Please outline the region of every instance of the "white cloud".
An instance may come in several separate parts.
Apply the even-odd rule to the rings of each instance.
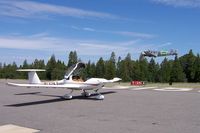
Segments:
[[[168,42],[161,44],[158,46],[156,47],[158,48],[162,48],[167,46],[171,46],[173,44],[171,42]]]
[[[63,16],[67,16],[83,18],[92,18],[111,19],[115,19],[120,17],[117,16],[112,14],[101,12],[92,11],[75,8],[65,6],[55,5],[48,4],[30,1],[23,1],[25,0],[17,1],[9,1],[4,0],[0,1],[0,15],[16,17],[29,18],[39,18],[37,17],[45,18],[51,15],[55,14]]]
[[[38,50],[43,50],[47,48],[51,48],[56,47],[50,42],[51,41],[44,38],[40,38],[40,40],[32,38],[18,37],[0,37],[0,47],[3,48],[21,49]],[[48,43],[48,47],[47,46],[46,44]]]
[[[148,39],[156,37],[156,35],[144,33],[135,32],[123,31],[117,31],[112,33],[117,34],[119,34],[120,35],[133,37],[142,38]]]
[[[109,54],[113,51],[118,54],[123,54],[128,53],[126,52],[130,49],[128,48],[123,46],[116,43],[108,43],[110,44],[103,42],[90,42],[86,43],[80,43],[80,46],[82,51],[79,52],[82,53],[89,55],[100,55],[98,56],[105,55],[111,55]]]
[[[131,45],[136,45],[137,41],[137,40],[126,41],[122,42],[110,42],[94,40],[88,40],[68,39],[58,38],[47,36],[46,37],[43,33],[39,34],[41,33],[29,36],[0,36],[0,48],[20,49],[31,50],[50,51],[64,52],[74,50],[78,51],[80,54],[85,55],[92,55],[90,54],[98,55],[108,53],[110,54],[110,52],[115,51],[119,53],[129,51],[129,50],[134,47]],[[139,47],[141,46],[136,46]]]
[[[157,36],[153,34],[143,33],[138,32],[124,31],[114,31],[104,30],[100,30],[88,27],[81,28],[76,26],[71,26],[72,29],[76,30],[80,30],[93,32],[106,33],[119,35],[131,37],[145,39],[151,39],[156,37]]]
[[[46,32],[41,32],[43,33],[34,34],[29,37],[33,38],[42,37],[46,37],[50,34]]]
[[[197,8],[198,7],[199,9],[200,5],[200,0],[151,0],[154,2],[163,4],[168,5],[170,5],[176,7],[188,7]]]
[[[91,32],[95,31],[95,29],[87,27],[86,27],[84,28],[83,29],[83,30],[88,31],[93,31]]]
[[[71,28],[75,30],[80,30],[80,28],[76,26],[72,25]]]
[[[111,52],[115,52],[117,56],[124,56],[128,53],[130,53],[137,57],[142,51],[150,49],[154,50],[157,49],[171,45],[171,43],[166,43],[158,45],[156,44],[148,44],[144,43],[140,40],[133,40],[117,42],[102,41],[96,40],[84,40],[74,39],[58,38],[52,37],[47,33],[39,33],[34,35],[26,36],[0,36],[0,53],[2,49],[2,48],[11,49],[15,51],[26,50],[27,53],[30,49],[32,51],[29,53],[37,53],[38,51],[41,53],[45,53],[56,54],[56,55],[65,53],[76,50],[79,55],[81,59],[85,57],[86,56],[92,57],[97,56],[101,57],[110,56]],[[38,55],[40,56],[36,58],[43,58],[44,55]],[[21,56],[16,54],[16,57]],[[32,55],[28,55],[26,56],[30,56]],[[13,57],[9,57],[12,58],[13,60]],[[23,56],[25,56],[24,53]]]

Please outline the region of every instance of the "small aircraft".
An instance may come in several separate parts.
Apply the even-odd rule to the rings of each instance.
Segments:
[[[106,83],[110,83],[119,81],[122,79],[118,78],[113,78],[112,80],[108,80],[103,78],[91,78],[85,81],[83,81],[79,76],[75,75],[77,76],[72,75],[75,74],[79,73],[81,69],[85,68],[85,64],[81,62],[78,63],[69,68],[64,77],[64,79],[57,81],[45,82],[41,82],[36,72],[39,71],[46,71],[42,69],[20,69],[16,71],[23,71],[28,72],[28,78],[29,82],[28,84],[24,84],[12,83],[8,82],[7,84],[11,86],[24,87],[51,88],[64,88],[72,90],[70,92],[70,93],[64,95],[63,98],[66,99],[72,99],[72,92],[75,90],[81,90],[82,92],[81,94],[86,97],[92,96],[90,95],[92,94],[88,91],[92,90],[97,94],[96,99],[101,100],[105,99],[104,98],[104,95],[103,95],[98,92]]]
[[[178,55],[177,50],[173,50],[173,49],[169,51],[163,51],[165,50],[160,51],[156,51],[150,50],[144,51],[140,54],[143,56],[154,57],[167,56],[174,55]]]

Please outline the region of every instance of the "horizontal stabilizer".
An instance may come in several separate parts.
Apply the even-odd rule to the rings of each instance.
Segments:
[[[46,71],[43,69],[19,69],[16,71],[27,72],[28,72],[28,76],[29,84],[40,84],[41,82],[36,72],[39,71]]]
[[[16,71],[20,71],[24,72],[22,71],[26,72],[30,72],[43,71],[47,71],[43,69],[19,69]]]

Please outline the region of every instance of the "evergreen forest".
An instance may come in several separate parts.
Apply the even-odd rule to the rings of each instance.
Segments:
[[[101,56],[96,62],[96,63],[89,61],[86,64],[86,68],[81,72],[81,76],[85,79],[93,77],[111,79],[114,77],[120,77],[125,82],[129,82],[133,80],[137,80],[151,82],[159,82],[163,83],[174,82],[200,82],[200,54],[195,55],[192,50],[189,50],[188,53],[180,57],[175,56],[173,60],[169,60],[163,56],[163,60],[161,63],[157,63],[153,57],[149,61],[145,58],[141,56],[139,59],[135,60],[131,59],[131,55],[129,52],[123,60],[121,57],[116,57],[115,53],[113,52],[108,60],[104,60]],[[26,69],[30,68],[39,69],[45,69],[45,72],[38,72],[40,79],[45,80],[54,80],[63,79],[65,73],[70,66],[82,60],[78,58],[76,51],[71,51],[68,56],[67,64],[62,61],[56,59],[54,54],[45,64],[45,61],[36,59],[30,64],[27,63],[27,60],[24,60],[23,65],[17,66],[15,62],[11,64],[0,63],[0,78],[7,79],[27,79],[27,72],[17,72],[16,69]]]

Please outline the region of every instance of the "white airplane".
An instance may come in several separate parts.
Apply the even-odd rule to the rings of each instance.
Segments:
[[[28,84],[24,84],[12,83],[8,82],[7,84],[13,86],[22,87],[26,87],[53,88],[64,88],[69,89],[72,91],[69,93],[64,95],[63,98],[66,99],[72,99],[72,92],[75,90],[81,90],[83,96],[88,97],[92,94],[88,92],[91,90],[98,94],[95,99],[102,100],[104,99],[104,95],[101,94],[97,91],[100,90],[106,84],[104,83],[109,83],[116,82],[122,80],[119,78],[113,78],[112,80],[108,80],[103,78],[91,78],[85,81],[81,80],[79,76],[72,76],[78,71],[80,71],[80,69],[85,68],[85,64],[80,62],[70,68],[66,74],[65,73],[64,79],[58,81],[46,82],[41,82],[36,72],[39,71],[46,71],[42,69],[20,69],[16,71],[24,71],[28,72],[28,78],[29,82]]]

